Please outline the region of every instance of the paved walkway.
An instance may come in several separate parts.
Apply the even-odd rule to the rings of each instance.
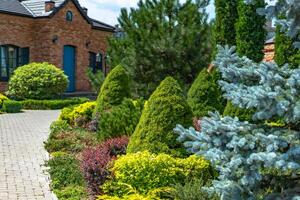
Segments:
[[[0,115],[0,200],[53,200],[57,198],[50,192],[49,185],[49,178],[45,173],[44,161],[47,160],[49,156],[43,147],[43,143],[47,138],[49,134],[49,125],[59,116],[59,111],[25,111],[24,113],[16,114],[6,114]]]

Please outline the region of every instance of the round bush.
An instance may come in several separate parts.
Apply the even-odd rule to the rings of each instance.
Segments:
[[[187,99],[188,103],[192,110],[195,117],[200,118],[206,116],[207,116],[209,111],[218,111],[222,113],[226,104],[226,103],[222,97],[222,92],[218,84],[219,75],[217,71],[213,70],[212,72],[208,72],[206,68],[200,72],[200,73],[197,78],[192,85],[188,93],[188,97]]]
[[[64,72],[53,65],[46,63],[32,63],[27,65],[20,67],[14,71],[14,73],[9,82],[8,95],[16,99],[49,99],[53,98],[66,91],[68,83],[67,77]]]
[[[117,66],[109,73],[102,86],[99,94],[97,100],[97,104],[94,112],[94,116],[97,117],[97,115],[103,111],[108,109],[112,106],[113,106],[121,104],[124,98],[129,98],[130,96],[129,77],[127,74],[125,69],[121,66]]]
[[[132,136],[128,146],[128,152],[132,153],[147,150],[153,153],[165,153],[177,156],[181,156],[186,155],[186,152],[181,144],[176,140],[176,136],[173,132],[174,127],[178,124],[184,124],[188,126],[192,125],[192,114],[189,106],[177,81],[171,77],[167,77],[160,85],[151,96],[144,108],[139,122]]]
[[[119,157],[115,162],[111,171],[114,176],[112,181],[107,181],[102,187],[105,193],[114,196],[121,196],[132,193],[131,189],[141,194],[147,194],[154,190],[166,187],[173,187],[175,183],[184,184],[187,179],[191,179],[197,177],[201,177],[204,182],[214,177],[215,173],[209,162],[200,157],[194,155],[184,159],[171,157],[170,155],[164,154],[152,154],[146,151],[144,152],[140,152],[133,154],[129,154]]]

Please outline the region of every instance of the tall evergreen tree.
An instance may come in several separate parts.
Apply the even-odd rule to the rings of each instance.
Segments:
[[[236,45],[236,36],[235,25],[237,21],[238,17],[238,13],[237,8],[238,0],[215,0],[216,17],[215,24],[215,38],[218,44],[223,45],[227,44],[231,46]]]
[[[135,82],[135,92],[143,96],[148,97],[163,79],[168,75],[172,76],[178,80],[187,87],[192,83],[201,69],[208,66],[211,56],[211,40],[210,27],[207,22],[208,14],[204,11],[208,4],[208,0],[195,0],[197,1],[188,0],[184,3],[180,3],[179,0],[141,0],[138,4],[138,8],[129,10],[123,9],[119,18],[119,22],[122,30],[126,33],[124,38],[115,38],[110,40],[111,47],[109,53],[113,66],[117,64],[121,64],[128,69]]]
[[[245,3],[245,0],[238,0],[238,12],[239,16],[238,20],[236,24],[236,34],[237,51],[240,56],[245,56],[254,61],[259,63],[263,59],[264,55],[263,50],[265,42],[267,32],[265,28],[266,21],[265,17],[257,13],[257,9],[265,7],[265,0],[254,0],[248,4]]]

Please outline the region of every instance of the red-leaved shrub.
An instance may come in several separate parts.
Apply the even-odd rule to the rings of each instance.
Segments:
[[[110,174],[108,170],[108,165],[112,160],[116,159],[118,155],[122,155],[126,153],[126,150],[129,139],[127,136],[123,136],[116,138],[110,139],[106,141],[99,146],[94,148],[89,148],[83,151],[82,153],[81,168],[91,193],[95,195],[101,194],[100,186],[104,183]]]

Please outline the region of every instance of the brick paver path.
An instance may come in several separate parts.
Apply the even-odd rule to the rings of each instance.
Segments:
[[[57,198],[50,192],[49,185],[49,178],[46,174],[44,164],[45,160],[48,160],[49,156],[43,147],[43,143],[47,138],[49,134],[49,125],[59,116],[59,111],[25,111],[24,113],[14,114],[6,114],[0,115],[0,200],[52,200]]]

